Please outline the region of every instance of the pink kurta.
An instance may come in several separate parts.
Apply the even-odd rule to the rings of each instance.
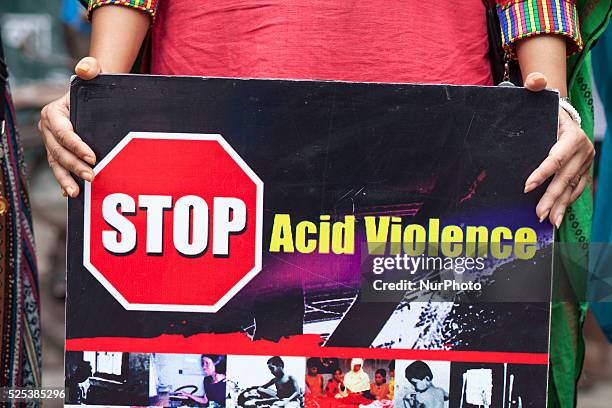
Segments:
[[[404,0],[230,0],[220,1],[166,0],[160,2],[156,20],[152,30],[152,49],[151,72],[155,74],[269,78],[318,79],[375,82],[404,82],[490,85],[492,80],[487,54],[488,48],[485,9],[482,0],[438,1]]]

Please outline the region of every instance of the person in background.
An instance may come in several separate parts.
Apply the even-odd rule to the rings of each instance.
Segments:
[[[350,367],[351,367],[350,371],[345,374],[344,379],[344,385],[348,388],[349,393],[354,394],[363,394],[369,391],[370,387],[370,379],[368,374],[363,370],[363,366],[364,362],[362,358],[354,358],[351,360]]]
[[[438,387],[433,384],[433,374],[429,366],[422,361],[415,361],[406,367],[405,372],[405,377],[412,386],[415,391],[404,394],[404,401],[407,408],[444,408],[445,401],[449,399],[448,392],[442,388]]]
[[[390,379],[389,379],[388,383],[389,387],[389,399],[392,400],[394,399],[395,389],[395,361],[391,361],[388,366]]]
[[[68,394],[66,401],[71,403],[80,404],[87,404],[87,397],[91,383],[90,382],[90,378],[93,374],[91,363],[88,361],[79,361],[73,371],[66,375],[66,390]]]
[[[386,400],[391,399],[389,393],[389,386],[386,382],[386,370],[382,369],[377,369],[375,373],[374,382],[370,386],[370,394],[377,400]]]
[[[273,356],[267,362],[268,368],[273,376],[273,378],[265,384],[257,388],[257,391],[263,396],[277,399],[274,403],[275,406],[283,406],[290,402],[303,399],[302,390],[296,378],[293,376],[285,372],[284,361],[278,356]],[[275,386],[275,390],[269,388],[273,385]]]
[[[247,1],[194,3],[187,0],[135,0],[130,2],[115,0],[89,0],[88,9],[93,25],[89,56],[77,64],[75,71],[82,79],[90,79],[101,73],[130,72],[146,37],[148,53],[141,55],[141,71],[154,74],[356,81],[363,82],[407,82],[473,85],[492,85],[486,14],[487,1],[475,0],[433,2],[389,0],[382,2],[310,2],[302,0]],[[610,0],[496,0],[502,43],[508,57],[518,59],[524,83],[529,90],[557,89],[561,97],[569,96],[582,121],[570,110],[568,101],[560,102],[557,142],[542,163],[525,181],[524,190],[527,194],[551,179],[534,212],[540,221],[547,219],[558,229],[557,237],[562,243],[577,244],[563,247],[555,275],[572,286],[575,281],[584,280],[587,260],[586,244],[590,237],[592,207],[590,172],[593,156],[590,81],[587,55],[610,18]],[[585,303],[570,300],[556,303],[552,306],[550,358],[549,406],[567,408],[575,405],[577,381],[582,363],[583,343],[580,330],[586,308]],[[90,182],[93,178],[92,168],[97,159],[93,151],[75,134],[69,119],[69,100],[68,94],[43,108],[39,126],[48,152],[49,164],[64,193],[74,199],[80,193],[74,176]]]
[[[344,383],[344,377],[341,369],[337,368],[334,372],[332,378],[329,379],[325,388],[325,396],[332,398],[342,398],[347,396],[348,392]]]
[[[226,397],[225,393],[226,389],[225,362],[225,356],[214,356],[202,355],[201,358],[202,371],[204,375],[203,389],[204,391],[201,397],[189,393],[181,392],[181,395],[187,397],[196,402],[202,405],[212,405],[211,403],[218,407],[225,407]]]
[[[323,390],[324,380],[322,375],[318,373],[318,367],[316,363],[316,359],[311,358],[307,360],[307,373],[305,381],[306,383],[306,391],[314,397],[323,397]]]
[[[41,351],[38,272],[34,243],[31,210],[27,186],[27,177],[23,151],[15,120],[15,111],[12,103],[8,81],[8,71],[4,56],[3,45],[0,37],[0,205],[0,334],[1,338],[0,355],[0,383],[2,387],[14,388],[19,387],[38,388],[42,386],[41,373]]]

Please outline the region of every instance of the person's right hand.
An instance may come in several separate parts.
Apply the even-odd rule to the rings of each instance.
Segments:
[[[38,125],[47,153],[47,157],[49,165],[62,190],[63,196],[77,197],[79,193],[79,187],[72,175],[75,175],[86,181],[92,181],[94,176],[91,166],[96,163],[96,158],[92,149],[75,133],[71,122],[69,108],[70,104],[69,93],[43,107]],[[75,66],[75,72],[78,77],[85,80],[93,79],[101,72],[100,65],[94,57],[85,57]]]

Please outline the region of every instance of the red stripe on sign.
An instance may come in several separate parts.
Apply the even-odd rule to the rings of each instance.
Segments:
[[[548,364],[548,354],[542,353],[479,352],[473,351],[393,349],[379,348],[323,347],[321,337],[315,334],[301,335],[284,338],[277,342],[265,340],[252,340],[243,333],[232,333],[228,334],[199,334],[187,337],[180,335],[163,335],[153,338],[100,337],[96,338],[68,339],[66,345],[66,351],[96,351],[119,352],[161,353],[199,354],[250,355],[268,355],[347,358],[357,357],[371,359],[433,360],[446,361],[492,363],[533,364]]]

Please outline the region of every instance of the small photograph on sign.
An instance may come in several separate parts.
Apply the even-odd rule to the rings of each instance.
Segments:
[[[243,408],[256,407],[260,408],[277,407],[297,408],[304,407],[304,375],[306,359],[302,357],[258,356],[228,356],[228,369],[227,373],[228,395],[227,408],[234,408],[238,407]]]
[[[460,408],[491,407],[500,406],[513,408],[524,407],[539,407],[546,406],[546,392],[536,385],[538,380],[547,377],[546,367],[528,364],[495,364],[457,363],[453,362],[451,366],[451,381],[450,408]]]
[[[395,395],[395,404],[396,408],[411,408],[430,407],[449,408],[450,370],[450,362],[442,361],[398,360],[396,364],[397,374],[395,382],[396,386]]]
[[[223,355],[193,354],[152,354],[151,359],[149,398],[149,406],[177,407],[182,406],[205,406],[213,408],[226,407],[226,377],[227,357]]]
[[[480,407],[503,406],[503,387],[498,387],[503,381],[503,365],[491,364],[471,364],[460,363],[452,365],[451,407]]]
[[[66,404],[107,405],[148,405],[149,376],[149,354],[114,352],[72,351],[66,353],[65,365],[66,375]]]
[[[394,406],[393,395],[393,387],[395,372],[395,362],[387,360],[354,358],[350,359],[333,359],[312,357],[308,359],[305,380],[306,385],[305,404],[309,407],[332,406],[353,407],[390,408]]]

